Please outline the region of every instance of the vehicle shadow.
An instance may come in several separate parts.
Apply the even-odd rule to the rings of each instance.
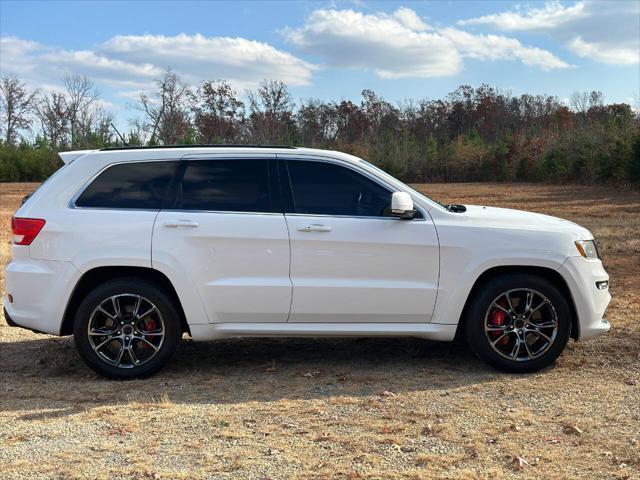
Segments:
[[[199,344],[185,338],[170,365],[156,375],[144,380],[112,381],[100,377],[86,367],[76,352],[71,338],[35,337],[31,340],[0,343],[1,381],[0,399],[3,410],[38,410],[22,414],[21,419],[53,418],[67,415],[95,407],[135,402],[157,402],[217,404],[229,404],[252,401],[261,402],[318,399],[346,396],[353,397],[376,396],[386,392],[398,393],[433,389],[447,391],[461,386],[493,380],[502,375],[481,363],[464,346],[407,338],[348,338],[342,339],[290,338],[263,338],[227,339]]]

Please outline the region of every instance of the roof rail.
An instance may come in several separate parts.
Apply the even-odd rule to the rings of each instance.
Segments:
[[[135,150],[152,149],[188,148],[200,148],[204,147],[208,148],[212,147],[219,148],[262,148],[295,149],[298,147],[283,145],[271,145],[249,144],[244,145],[240,144],[181,144],[177,145],[144,146],[131,146],[109,147],[103,148],[99,151]]]

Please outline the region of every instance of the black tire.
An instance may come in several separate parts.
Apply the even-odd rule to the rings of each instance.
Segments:
[[[181,340],[182,332],[179,313],[170,296],[163,290],[154,284],[140,278],[119,278],[107,282],[97,287],[87,295],[78,307],[75,317],[73,333],[77,350],[86,364],[100,375],[113,379],[128,379],[148,377],[162,368],[173,356]],[[100,332],[90,337],[89,331],[90,323],[93,332]],[[101,335],[103,331],[108,331],[109,335]],[[115,296],[118,307],[112,302]],[[104,347],[94,349],[104,342]],[[105,310],[96,311],[102,306]],[[150,311],[148,315],[143,314]]]
[[[513,373],[528,373],[537,371],[553,363],[563,351],[570,337],[571,323],[571,310],[563,292],[550,281],[538,275],[525,273],[511,273],[492,278],[475,293],[469,304],[465,320],[465,337],[472,351],[481,359],[498,370]],[[525,316],[528,294],[534,299],[529,309],[529,319],[525,320]],[[511,303],[502,295],[510,291]],[[531,315],[536,305],[536,298],[541,307]],[[553,325],[555,322],[555,327],[542,328],[541,325]],[[506,311],[502,312],[501,305],[506,305]],[[516,359],[512,356],[514,350]]]

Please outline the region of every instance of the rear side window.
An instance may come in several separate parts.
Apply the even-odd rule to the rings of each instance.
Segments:
[[[177,162],[169,161],[149,162],[126,163],[115,165],[108,168],[97,177],[84,191],[75,202],[76,206],[81,207],[135,209],[160,209],[177,167]]]
[[[390,215],[391,192],[382,186],[361,174],[343,166],[325,162],[289,160],[287,162],[294,202],[295,213],[333,215],[378,217]]]
[[[268,159],[234,159],[232,160],[206,160],[190,161],[186,168],[181,186],[179,187],[176,208],[183,210],[226,211],[241,212],[273,212],[270,190]]]

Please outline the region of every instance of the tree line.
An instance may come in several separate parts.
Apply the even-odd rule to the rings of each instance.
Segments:
[[[476,88],[464,84],[441,99],[407,100],[394,105],[371,90],[363,90],[360,102],[307,99],[296,103],[286,85],[282,81],[265,80],[255,89],[239,94],[226,80],[206,81],[196,86],[189,85],[174,72],[168,69],[132,105],[136,114],[126,132],[118,132],[113,125],[114,117],[105,107],[92,80],[83,76],[65,76],[61,91],[42,92],[31,90],[16,75],[0,78],[0,114],[2,139],[0,145],[0,181],[41,180],[59,168],[56,151],[123,145],[214,144],[271,144],[294,145],[341,150],[364,158],[406,181],[539,181],[593,183],[640,184],[640,115],[625,103],[606,104],[600,91],[574,93],[567,104],[550,95],[514,95],[484,84]]]

